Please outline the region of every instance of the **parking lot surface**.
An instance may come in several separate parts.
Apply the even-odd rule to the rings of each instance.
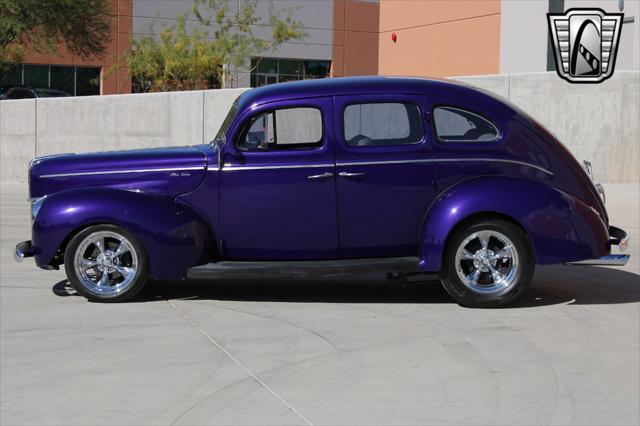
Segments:
[[[13,424],[425,424],[625,424],[640,424],[640,232],[639,185],[606,185],[611,222],[630,232],[632,261],[624,268],[554,266],[538,268],[532,286],[515,306],[499,310],[468,310],[455,304],[437,282],[417,282],[402,286],[377,276],[327,280],[184,282],[151,282],[134,302],[119,304],[91,304],[70,289],[62,271],[39,271],[31,259],[17,265],[11,254],[16,242],[30,238],[30,220],[25,186],[3,184],[1,189],[0,318],[0,424]]]

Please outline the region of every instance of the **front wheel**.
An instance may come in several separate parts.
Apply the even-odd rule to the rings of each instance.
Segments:
[[[137,294],[145,284],[147,277],[147,264],[145,252],[141,244],[126,230],[118,226],[105,224],[93,226],[87,228],[73,237],[66,248],[64,259],[65,269],[70,282],[77,292],[92,301],[107,302],[117,302],[129,299]]]
[[[484,220],[463,227],[454,232],[447,245],[441,275],[443,285],[447,292],[461,305],[482,308],[503,306],[517,298],[531,281],[535,267],[535,261],[532,248],[526,233],[516,225],[502,220]]]

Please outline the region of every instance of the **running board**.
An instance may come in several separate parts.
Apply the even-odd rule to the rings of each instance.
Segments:
[[[419,272],[419,259],[415,257],[399,257],[395,258],[379,258],[307,261],[222,261],[194,267],[187,270],[187,279],[233,279],[264,278],[268,279],[296,277],[327,277],[361,273],[380,272],[391,272],[404,273]]]

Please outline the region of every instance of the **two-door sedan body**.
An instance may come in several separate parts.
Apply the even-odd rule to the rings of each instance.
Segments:
[[[217,278],[247,276],[288,276],[376,271],[399,273],[438,272],[447,291],[462,305],[486,307],[503,305],[516,298],[530,281],[535,265],[566,263],[624,265],[629,256],[611,253],[612,244],[625,248],[628,241],[624,231],[609,225],[601,187],[593,183],[588,173],[551,133],[507,101],[463,84],[425,79],[364,77],[317,80],[273,85],[247,91],[235,101],[214,141],[209,145],[45,157],[32,160],[29,174],[33,222],[32,239],[16,246],[17,258],[33,256],[39,267],[51,270],[63,264],[73,286],[90,300],[121,301],[136,295],[148,278]]]

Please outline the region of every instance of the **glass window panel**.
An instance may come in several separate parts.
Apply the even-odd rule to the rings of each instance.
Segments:
[[[58,90],[74,95],[75,77],[74,67],[51,66],[51,88]]]
[[[38,87],[49,87],[49,65],[24,65],[24,84],[33,86]]]
[[[0,86],[14,86],[22,84],[22,67],[19,65],[8,66],[6,69],[0,69]]]
[[[290,108],[286,109],[276,110],[276,141],[277,145],[305,144],[317,144],[321,142],[322,138],[322,116],[320,111],[315,108]]]
[[[247,149],[256,149],[265,148],[267,144],[274,144],[274,136],[273,113],[267,113],[261,115],[252,121],[251,125],[246,133],[243,141],[241,147]]]
[[[329,61],[304,61],[304,72],[306,77],[312,76],[314,78],[323,78],[328,76],[330,68],[331,62]]]
[[[273,112],[265,113],[252,120],[239,146],[249,150],[267,150],[288,149],[307,148],[322,145],[323,126],[321,111],[315,108],[303,107],[277,110]]]
[[[276,74],[278,71],[277,65],[277,60],[273,59],[263,59],[258,63],[257,72],[260,73],[269,73]]]
[[[100,68],[86,67],[76,67],[76,96],[100,95]]]
[[[278,73],[281,75],[293,76],[302,75],[302,65],[301,61],[293,60],[279,60],[279,69]]]
[[[331,61],[313,60],[271,59],[263,59],[260,61],[256,58],[251,58],[251,69],[252,67],[250,82],[251,87],[259,87],[264,85],[305,79],[322,78],[329,76]]]
[[[416,105],[408,103],[371,103],[367,104],[354,104],[346,107],[344,113],[344,137],[349,146],[377,146],[411,144],[420,142],[423,137],[422,122],[420,112]]]
[[[286,82],[302,80],[303,78],[302,76],[294,75],[281,75],[283,74],[279,75],[277,83],[278,82],[282,82],[280,83]]]
[[[451,107],[438,107],[434,109],[434,117],[436,132],[440,141],[451,142],[486,142],[495,141],[499,135],[497,128],[488,120],[473,112]]]

